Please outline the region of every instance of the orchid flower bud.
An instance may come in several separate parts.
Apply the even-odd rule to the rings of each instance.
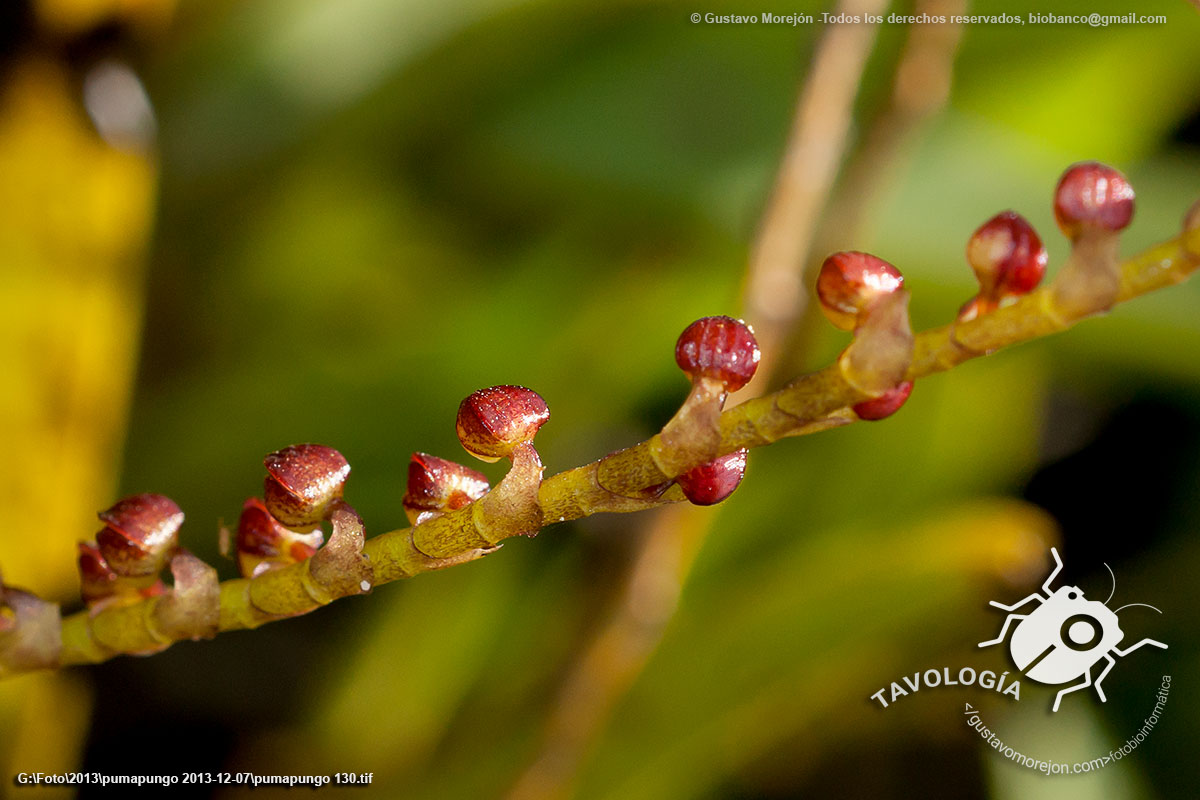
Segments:
[[[746,385],[756,372],[761,356],[753,330],[744,321],[725,316],[713,316],[700,319],[688,326],[678,339],[675,351],[676,364],[695,383],[703,379],[719,383],[724,392],[734,392]]]
[[[744,476],[748,449],[742,448],[687,471],[678,477],[677,481],[685,496],[694,505],[707,506],[722,502],[736,490]]]
[[[911,394],[914,385],[912,381],[905,381],[876,398],[856,404],[852,408],[860,419],[868,421],[875,421],[883,419],[892,415],[905,403]]]
[[[1054,211],[1059,227],[1072,243],[1072,250],[1067,262],[1055,280],[1053,291],[1054,309],[1065,322],[1111,308],[1120,290],[1119,234],[1130,223],[1134,210],[1134,192],[1124,175],[1112,167],[1093,161],[1073,165],[1062,175],[1055,192]]]
[[[675,361],[692,383],[691,391],[675,415],[650,442],[651,451],[658,466],[666,475],[677,476],[699,463],[711,461],[720,443],[719,417],[729,393],[745,386],[756,373],[761,355],[753,330],[746,322],[726,316],[709,316],[691,323],[678,338],[675,350]]]
[[[908,293],[903,287],[903,276],[893,265],[871,254],[852,251],[835,253],[824,261],[817,282],[817,293],[822,310],[836,327],[854,332],[854,340],[837,362],[843,379],[854,388],[876,397],[898,386],[903,380],[912,359],[914,340],[908,317]]]
[[[1011,211],[1005,211],[989,220],[973,233],[967,245],[967,259],[975,273],[980,286],[979,294],[965,305],[958,315],[959,321],[967,321],[997,308],[1006,300],[1028,293],[1037,287],[1045,273],[1047,261],[1047,253],[1035,230],[1022,216]]]
[[[184,514],[174,502],[165,496],[156,494],[139,494],[121,500],[109,509],[98,514],[106,526],[94,536],[99,554],[115,574],[123,578],[154,579],[162,570],[178,545],[178,532],[184,520]]]
[[[489,489],[489,483],[486,477],[477,471],[451,461],[423,453],[414,453],[409,465],[407,489],[403,499],[403,505],[410,522],[415,525],[435,514],[463,507],[485,495]]]
[[[341,453],[330,447],[314,444],[291,445],[267,456],[263,461],[268,473],[264,486],[264,496],[266,509],[286,527],[303,532],[311,531],[327,516],[333,503],[342,498],[345,483],[351,468]]]
[[[458,438],[466,450],[482,460],[492,462],[512,455],[514,450],[530,443],[540,428],[549,419],[549,411],[545,402],[536,392],[520,386],[502,385],[475,391],[460,404],[456,425]]]
[[[90,604],[111,596],[117,591],[118,577],[105,560],[95,544],[80,542],[78,546],[78,563],[81,581],[81,595],[86,604]]]
[[[1098,233],[1116,233],[1128,226],[1133,216],[1135,193],[1123,174],[1114,168],[1099,162],[1092,161],[1074,164],[1061,177],[1055,192],[1054,209],[1055,218],[1064,234],[1073,240]]]
[[[466,450],[482,460],[491,461],[508,458],[512,465],[502,480],[473,505],[470,519],[451,533],[439,524],[439,517],[449,516],[445,511],[422,516],[413,530],[413,543],[419,551],[434,558],[454,557],[472,549],[490,548],[511,535],[534,535],[542,526],[543,516],[538,496],[544,468],[532,440],[550,415],[546,402],[535,392],[522,386],[500,385],[475,391],[460,404],[456,420],[456,430],[460,441]],[[410,485],[409,501],[425,502],[429,499],[423,486],[425,466],[409,467],[417,477],[417,485]],[[482,475],[475,478],[461,472],[458,479],[465,479],[466,495],[480,491]]]
[[[284,566],[302,561],[312,556],[324,541],[324,535],[319,529],[306,534],[289,530],[271,515],[262,501],[257,498],[250,498],[245,501],[238,525],[236,539],[236,552],[239,569],[243,577],[252,577],[276,566]]]
[[[822,310],[833,324],[841,330],[853,331],[864,321],[875,303],[881,298],[899,292],[903,287],[903,276],[893,265],[873,255],[855,251],[834,253],[825,260],[818,276],[817,291]]]

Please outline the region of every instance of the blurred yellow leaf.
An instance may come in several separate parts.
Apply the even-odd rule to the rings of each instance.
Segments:
[[[0,366],[7,382],[0,396],[0,434],[7,450],[0,471],[0,502],[15,513],[0,540],[0,560],[6,581],[59,601],[77,597],[75,542],[89,537],[98,526],[94,513],[112,503],[119,447],[125,428],[141,313],[141,276],[144,244],[149,230],[155,186],[155,166],[142,157],[113,150],[92,131],[64,66],[34,56],[12,66],[0,98],[0,251],[4,254],[0,317]],[[66,772],[76,768],[89,721],[90,693],[77,676],[65,674],[31,675],[5,684],[0,694],[0,718],[7,733],[0,742],[0,762],[8,776],[20,771]],[[73,796],[72,789],[57,789],[52,796]]]
[[[156,169],[142,157],[115,151],[96,136],[73,96],[69,76],[55,63],[34,59],[16,65],[0,100],[0,204],[0,252],[5,253],[4,292],[0,297],[0,361],[8,385],[0,400],[6,456],[0,470],[0,501],[19,512],[19,520],[0,541],[0,560],[7,580],[48,597],[74,597],[74,544],[95,532],[95,512],[111,503],[118,449],[124,428],[141,314],[140,293],[143,247],[149,229]]]

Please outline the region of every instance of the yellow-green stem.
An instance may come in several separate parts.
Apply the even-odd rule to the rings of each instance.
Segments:
[[[537,492],[545,526],[602,512],[630,512],[684,499],[677,486],[662,488],[672,477],[660,469],[646,441],[594,462],[547,478]],[[870,396],[848,384],[836,364],[796,379],[776,392],[750,400],[721,414],[719,454],[765,445],[785,437],[801,435],[848,422],[844,409]],[[1055,311],[1052,288],[1045,288],[972,321],[917,333],[906,379],[913,380],[948,369],[977,355],[1053,333],[1072,324]],[[365,541],[372,586],[477,559],[495,549],[478,547],[474,504],[428,520],[416,528],[397,529]],[[160,597],[90,615],[85,610],[63,619],[60,665],[95,663],[123,653],[153,652],[166,646]],[[220,585],[219,631],[253,628],[270,621],[304,613],[322,604],[314,599],[308,561],[245,579],[227,580]],[[1200,230],[1193,230],[1124,262],[1117,302],[1183,281],[1200,263]],[[414,533],[421,542],[437,542],[443,557],[435,559],[414,545]]]

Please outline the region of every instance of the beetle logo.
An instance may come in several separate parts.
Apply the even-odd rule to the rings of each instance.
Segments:
[[[1010,613],[1036,600],[1038,606],[1028,614],[1008,613],[997,638],[979,643],[980,648],[1002,643],[1014,621],[1018,621],[1009,644],[1009,651],[1017,668],[1030,679],[1048,685],[1060,685],[1082,680],[1057,692],[1052,710],[1056,713],[1065,694],[1093,686],[1102,703],[1107,701],[1100,684],[1115,664],[1114,655],[1123,657],[1145,645],[1167,649],[1167,644],[1146,638],[1126,648],[1117,646],[1125,636],[1118,623],[1117,612],[1131,606],[1146,606],[1160,613],[1160,609],[1141,603],[1131,603],[1112,611],[1106,606],[1115,591],[1115,574],[1113,578],[1113,589],[1105,603],[1086,600],[1078,587],[1066,586],[1053,590],[1049,587],[1064,566],[1055,547],[1050,550],[1056,565],[1042,586],[1042,593],[1036,592],[1010,606],[993,601],[989,604]],[[1093,679],[1092,670],[1102,661],[1108,662]]]

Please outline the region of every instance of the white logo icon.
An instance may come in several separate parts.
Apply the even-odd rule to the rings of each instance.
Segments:
[[[1036,592],[1011,606],[991,601],[991,605],[1011,613],[1035,600],[1039,605],[1029,614],[1009,613],[997,638],[979,643],[979,648],[1002,643],[1012,622],[1019,620],[1009,645],[1009,651],[1017,668],[1028,677],[1040,683],[1051,685],[1065,684],[1082,678],[1081,682],[1058,691],[1052,710],[1057,712],[1064,694],[1093,686],[1102,703],[1107,701],[1100,684],[1115,664],[1114,654],[1122,657],[1147,644],[1167,650],[1167,644],[1146,638],[1124,649],[1117,646],[1124,635],[1118,624],[1117,612],[1131,606],[1145,606],[1161,613],[1159,609],[1140,603],[1127,604],[1113,611],[1104,603],[1086,600],[1080,588],[1067,586],[1052,591],[1050,585],[1064,566],[1056,549],[1050,548],[1056,566],[1041,587],[1044,594]],[[1091,670],[1101,661],[1108,662],[1093,679]],[[1108,600],[1115,591],[1115,576]]]

